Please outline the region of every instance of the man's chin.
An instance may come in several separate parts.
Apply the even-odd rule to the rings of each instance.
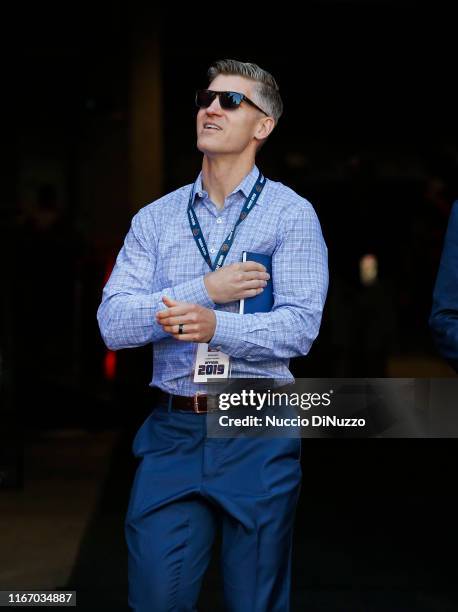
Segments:
[[[205,155],[212,156],[212,155],[216,155],[220,153],[224,153],[224,152],[220,147],[214,146],[213,147],[208,144],[198,140],[197,143],[197,147],[199,151]]]

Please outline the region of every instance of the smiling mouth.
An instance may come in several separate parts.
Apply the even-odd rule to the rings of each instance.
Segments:
[[[204,124],[203,128],[205,132],[206,131],[213,131],[218,132],[216,131],[221,131],[221,128],[212,124]]]

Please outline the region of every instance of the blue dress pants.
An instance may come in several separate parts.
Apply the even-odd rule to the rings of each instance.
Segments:
[[[206,415],[168,410],[168,406],[158,406],[139,428],[133,443],[133,454],[140,459],[133,483],[125,523],[125,531],[128,550],[129,606],[136,612],[195,612],[203,577],[209,563],[218,519],[222,530],[221,569],[223,582],[225,606],[228,612],[289,612],[292,539],[295,511],[301,485],[300,438],[263,438],[255,437],[207,438]]]

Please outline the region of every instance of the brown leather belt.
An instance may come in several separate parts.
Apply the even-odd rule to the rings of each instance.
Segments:
[[[169,402],[171,397],[171,402],[170,406],[172,410],[186,411],[193,412],[200,414],[217,411],[218,409],[216,401],[216,396],[209,396],[205,394],[198,393],[192,396],[185,396],[171,395],[159,389],[157,396],[158,400],[164,403]]]

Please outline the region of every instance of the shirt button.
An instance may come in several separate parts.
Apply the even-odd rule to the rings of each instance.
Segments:
[[[219,216],[219,218],[217,218],[216,222],[219,224],[223,223],[222,222],[222,220]]]
[[[201,198],[203,197],[203,195],[202,191],[199,191],[197,195]]]
[[[210,253],[213,253],[211,254],[215,253],[215,249],[213,248],[211,248],[210,251]]]

